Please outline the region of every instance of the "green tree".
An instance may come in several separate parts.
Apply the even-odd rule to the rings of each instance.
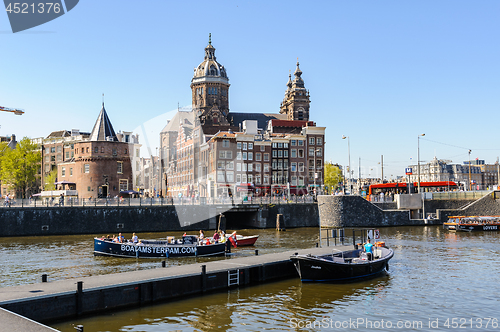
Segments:
[[[1,164],[0,177],[4,185],[12,187],[16,192],[20,192],[23,198],[25,198],[27,190],[35,184],[36,184],[36,175],[40,166],[40,154],[38,151],[38,146],[31,142],[30,138],[25,137],[19,142],[14,150],[6,149],[0,158]]]
[[[45,178],[45,182],[43,185],[44,190],[47,191],[56,190],[55,181],[56,183],[57,177],[57,170],[55,167]]]
[[[340,183],[342,182],[342,173],[340,167],[336,165],[330,163],[326,163],[325,166],[324,184],[328,188],[328,192],[332,192],[330,191],[338,188]]]

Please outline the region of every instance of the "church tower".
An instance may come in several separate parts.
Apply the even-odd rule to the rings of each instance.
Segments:
[[[287,114],[287,120],[298,120],[309,121],[309,108],[310,100],[309,91],[305,90],[303,78],[301,78],[302,72],[299,67],[299,63],[297,60],[297,67],[294,73],[295,78],[292,82],[290,74],[289,79],[287,83],[287,88],[284,99],[280,107],[280,114]]]
[[[230,125],[228,116],[229,110],[229,80],[224,66],[216,61],[215,50],[211,43],[211,34],[209,34],[209,41],[208,45],[205,49],[205,55],[204,59],[194,70],[194,75],[191,82],[192,96],[192,103],[193,111],[196,117],[197,122],[204,126],[226,126]]]

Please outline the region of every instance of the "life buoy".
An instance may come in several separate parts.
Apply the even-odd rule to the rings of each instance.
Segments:
[[[232,236],[228,238],[230,239],[229,240],[234,248],[238,247],[237,246],[237,242]]]

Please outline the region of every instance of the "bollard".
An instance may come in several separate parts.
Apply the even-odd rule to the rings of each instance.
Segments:
[[[226,248],[225,252],[227,253],[231,253],[231,243],[228,239],[226,242]]]
[[[165,268],[166,266],[166,261],[162,261],[162,267]]]
[[[42,274],[42,282],[47,282],[47,274]]]
[[[260,254],[258,253],[258,249],[255,250],[255,255],[256,255]]]
[[[74,328],[79,332],[84,332],[84,328],[83,325],[78,325]]]
[[[207,281],[206,274],[206,265],[201,265],[202,272],[201,273],[201,291],[203,294],[206,290],[206,279]]]
[[[81,315],[83,310],[83,283],[82,281],[78,281],[77,284],[76,303],[76,313],[77,315]]]

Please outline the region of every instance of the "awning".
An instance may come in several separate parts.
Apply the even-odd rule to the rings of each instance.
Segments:
[[[66,184],[70,185],[74,184],[72,185],[76,184],[74,182],[64,181],[59,181],[54,183],[57,185],[58,184]]]

